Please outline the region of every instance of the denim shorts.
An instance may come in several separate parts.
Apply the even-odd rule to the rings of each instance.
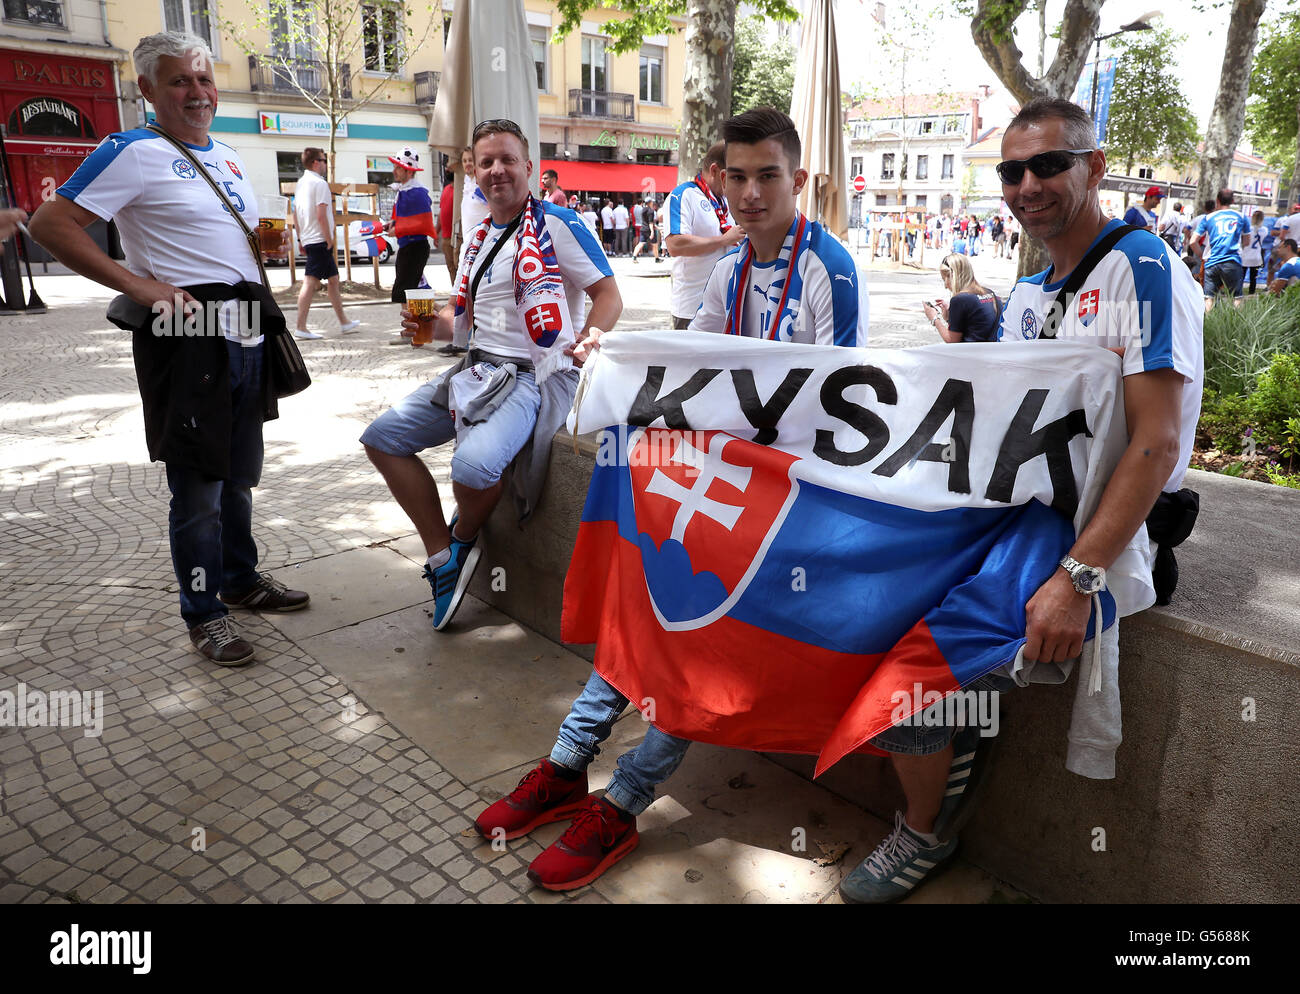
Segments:
[[[1243,293],[1243,284],[1244,270],[1241,264],[1232,260],[1225,260],[1212,265],[1206,266],[1203,278],[1203,289],[1205,297],[1211,297],[1221,290],[1230,291],[1236,297],[1241,297]]]
[[[870,744],[888,753],[911,755],[927,755],[942,751],[947,746],[956,730],[955,725],[924,725],[914,716],[912,724],[891,726],[869,740]],[[1013,680],[994,673],[989,673],[975,681],[964,690],[1005,693],[1017,685]]]
[[[486,490],[498,482],[503,472],[533,434],[540,405],[540,396],[531,370],[518,373],[512,391],[487,420],[462,432],[451,461],[451,480],[475,490]],[[363,444],[390,455],[409,456],[452,440],[456,437],[454,421],[448,410],[433,403],[434,383],[430,382],[417,389],[372,422],[359,438]]]

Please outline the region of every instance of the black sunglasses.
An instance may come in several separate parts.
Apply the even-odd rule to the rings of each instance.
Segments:
[[[1038,179],[1048,179],[1072,167],[1077,156],[1089,155],[1097,149],[1076,149],[1074,150],[1056,150],[1040,153],[1024,160],[1006,160],[999,162],[995,168],[1002,182],[1007,185],[1017,185],[1022,182],[1026,169],[1031,170]]]
[[[501,132],[510,133],[522,138],[522,131],[516,123],[508,119],[489,119],[481,122],[475,126],[472,135],[472,143],[488,135]]]

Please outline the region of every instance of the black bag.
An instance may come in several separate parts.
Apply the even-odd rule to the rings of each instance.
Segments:
[[[287,327],[282,329],[276,326],[266,339],[268,364],[275,397],[281,398],[300,393],[311,385],[311,379],[300,351]],[[261,256],[259,236],[251,230],[220,187],[187,147],[169,134],[154,121],[146,125],[172,144],[189,162],[206,181],[244,232],[247,242],[256,262],[263,286],[270,295],[270,288]]]
[[[1162,492],[1146,520],[1149,538],[1158,545],[1152,571],[1157,605],[1168,605],[1178,582],[1178,566],[1172,549],[1183,542],[1191,534],[1199,514],[1199,494],[1186,487],[1174,493]]]

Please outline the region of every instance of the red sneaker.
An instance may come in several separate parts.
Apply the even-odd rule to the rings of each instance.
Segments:
[[[584,770],[575,780],[562,779],[557,773],[557,769],[547,758],[541,764],[523,777],[513,792],[490,806],[476,820],[475,827],[484,838],[492,839],[494,829],[505,829],[504,839],[511,840],[527,834],[540,825],[569,819],[586,805],[588,794],[588,779]]]
[[[620,811],[607,801],[592,795],[562,837],[534,860],[528,870],[528,878],[547,890],[560,891],[581,887],[593,881],[637,846],[639,839],[634,818],[624,822]]]

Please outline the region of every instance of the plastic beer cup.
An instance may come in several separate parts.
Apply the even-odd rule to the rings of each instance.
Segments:
[[[430,344],[433,340],[433,327],[437,310],[434,290],[409,290],[405,292],[406,308],[414,317],[419,326],[412,340],[414,345]]]

